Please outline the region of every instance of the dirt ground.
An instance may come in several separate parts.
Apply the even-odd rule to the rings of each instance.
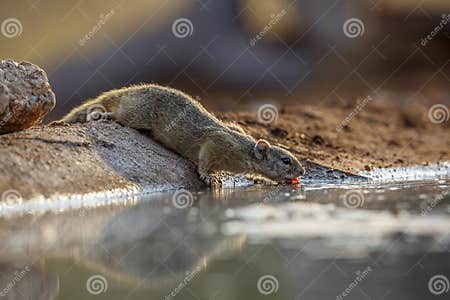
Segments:
[[[285,145],[301,159],[314,162],[325,166],[353,173],[375,168],[414,165],[424,165],[450,160],[450,121],[439,123],[432,123],[428,115],[430,106],[410,105],[394,105],[382,100],[374,99],[367,101],[363,99],[357,103],[353,104],[313,105],[291,104],[278,107],[278,120],[265,125],[259,120],[256,112],[225,113],[218,116],[225,120],[235,121],[246,129],[251,135],[268,139],[271,143],[279,143]]]

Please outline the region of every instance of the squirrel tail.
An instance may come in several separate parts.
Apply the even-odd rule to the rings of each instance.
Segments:
[[[92,121],[106,120],[111,114],[111,112],[117,101],[113,101],[117,99],[113,97],[103,97],[105,96],[89,100],[79,106],[75,108],[66,115],[59,121],[66,123],[82,123]]]
[[[83,123],[87,121],[87,112],[86,108],[82,108],[81,106],[76,108],[75,108],[66,115],[59,121],[61,121],[65,123]]]
[[[66,123],[82,123],[87,122],[93,120],[100,120],[107,112],[105,108],[100,104],[92,103],[88,101],[80,106],[75,108],[66,115],[60,120]]]

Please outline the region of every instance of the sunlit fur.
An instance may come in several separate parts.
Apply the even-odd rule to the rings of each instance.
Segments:
[[[198,165],[198,171],[202,180],[209,183],[214,180],[213,173],[217,171],[228,171],[235,174],[258,174],[279,182],[302,175],[304,171],[297,159],[290,152],[272,145],[263,159],[257,159],[254,149],[256,140],[247,134],[236,124],[228,124],[221,121],[211,114],[197,101],[180,91],[156,85],[146,84],[110,91],[101,95],[97,98],[90,100],[73,110],[61,120],[67,123],[86,122],[86,111],[94,105],[102,105],[110,118],[125,126],[148,131],[157,142],[189,159]],[[281,160],[282,155],[292,158],[292,166],[287,166]]]

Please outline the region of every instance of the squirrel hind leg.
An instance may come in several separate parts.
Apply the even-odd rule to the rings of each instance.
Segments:
[[[68,126],[68,125],[65,121],[61,120],[57,120],[59,121],[53,121],[47,124],[47,125],[52,127],[63,126]]]

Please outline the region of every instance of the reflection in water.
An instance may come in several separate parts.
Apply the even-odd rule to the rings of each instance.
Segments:
[[[140,205],[119,213],[110,219],[99,233],[96,245],[101,245],[90,250],[87,258],[90,266],[98,268],[112,276],[125,280],[146,281],[145,285],[153,284],[160,285],[165,281],[172,281],[179,280],[190,272],[198,273],[198,269],[204,269],[209,261],[227,251],[238,249],[243,241],[243,236],[231,237],[225,237],[218,233],[218,224],[207,215],[201,215],[198,208],[184,209],[175,209],[167,207],[161,210],[152,205]]]
[[[252,187],[193,193],[191,203],[185,207],[174,205],[173,193],[154,195],[133,205],[105,207],[24,216],[20,218],[0,220],[0,272],[0,291],[5,291],[5,299],[53,299],[58,295],[58,299],[157,299],[257,299],[269,294],[272,299],[334,299],[345,296],[345,299],[426,299],[431,296],[426,284],[433,275],[442,274],[449,276],[450,219],[447,212],[449,183],[444,181],[381,186],[370,185],[322,186],[309,185],[296,188],[284,186]],[[360,207],[348,208],[343,196],[356,189],[360,198]],[[421,214],[421,204],[440,195],[439,200],[425,214]],[[95,279],[102,279],[102,285],[98,290],[88,284]]]
[[[14,264],[10,262],[0,262],[0,289],[0,299],[17,300],[21,299],[34,300],[46,300],[55,299],[55,298],[59,291],[59,280],[56,274],[45,271],[45,268],[39,268],[34,265],[28,264]]]

